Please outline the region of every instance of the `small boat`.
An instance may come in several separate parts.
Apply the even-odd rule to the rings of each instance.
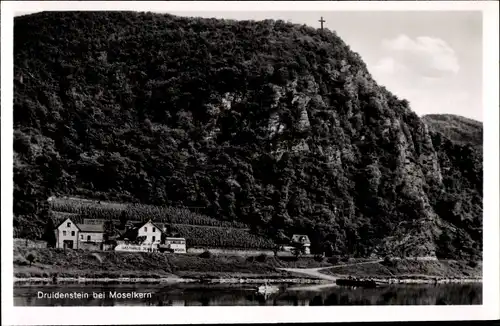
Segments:
[[[279,292],[279,287],[266,284],[265,284],[258,287],[257,292],[261,294],[270,294],[274,293]]]

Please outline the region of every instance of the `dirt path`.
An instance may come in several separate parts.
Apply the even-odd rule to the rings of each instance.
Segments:
[[[314,268],[278,268],[288,272],[301,274],[306,275],[310,277],[314,277],[325,280],[329,281],[334,282],[339,278],[332,275],[325,274],[320,272],[321,270],[334,268],[339,267],[351,266],[356,265],[376,263],[382,262],[384,260],[373,260],[375,261],[370,261],[354,263],[350,264],[335,265],[326,267]]]

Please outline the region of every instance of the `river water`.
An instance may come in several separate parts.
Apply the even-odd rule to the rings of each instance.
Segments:
[[[14,289],[14,305],[19,306],[259,306],[311,306],[334,305],[469,305],[482,305],[482,283],[468,284],[407,285],[388,285],[372,289],[339,287],[335,286],[319,287],[282,285],[279,292],[271,295],[265,296],[256,293],[255,287],[251,285],[229,285],[225,284],[213,285],[187,284],[82,284],[15,284]]]

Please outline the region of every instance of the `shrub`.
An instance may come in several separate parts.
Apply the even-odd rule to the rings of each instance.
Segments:
[[[320,254],[318,254],[314,256],[314,260],[318,262],[323,262],[324,258],[324,256]]]
[[[28,253],[26,257],[27,261],[29,261],[30,267],[32,264],[32,263],[36,261],[36,257],[37,258],[35,253],[31,252],[29,253]]]
[[[204,258],[211,258],[212,254],[211,255],[210,251],[206,250],[204,252],[199,255],[199,257]]]
[[[267,258],[267,255],[265,254],[261,254],[257,256],[256,259],[259,262],[265,262]]]
[[[469,261],[467,265],[472,268],[476,268],[478,265],[479,264],[475,261]]]
[[[386,256],[383,261],[382,264],[382,265],[387,266],[389,267],[394,266],[395,262],[390,256]]]
[[[280,259],[279,260],[286,262],[298,261],[298,258],[294,256],[282,256],[278,258]]]
[[[329,258],[328,258],[327,262],[333,265],[335,265],[339,263],[340,261],[339,257],[337,256],[333,256]]]

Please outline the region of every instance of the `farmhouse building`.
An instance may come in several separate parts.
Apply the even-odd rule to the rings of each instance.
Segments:
[[[56,228],[56,247],[58,248],[79,249],[78,243],[79,235],[80,230],[76,224],[71,221],[71,219],[67,218],[60,223]]]
[[[79,249],[84,249],[91,246],[98,247],[103,243],[104,237],[104,229],[103,225],[76,224],[69,217],[60,223],[56,228],[56,248]]]
[[[94,224],[96,225],[88,224],[77,224],[77,225],[80,230],[80,234],[79,241],[82,242],[87,242],[102,243],[104,240],[104,225],[102,224]]]
[[[138,245],[151,247],[153,249],[157,249],[159,244],[161,243],[161,239],[163,231],[161,226],[149,220],[150,221],[132,224],[132,223],[127,224],[127,228],[119,239],[121,242],[137,244]]]

